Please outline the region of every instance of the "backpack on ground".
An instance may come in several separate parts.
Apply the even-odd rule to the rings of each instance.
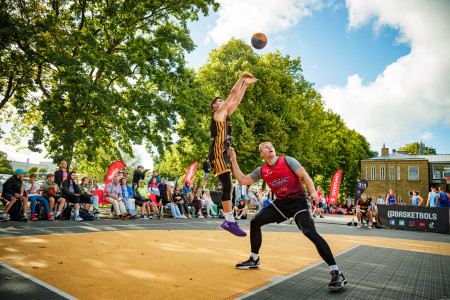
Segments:
[[[62,212],[62,214],[61,214],[63,219],[66,220],[70,220],[72,208],[75,206],[71,205],[67,205]]]
[[[44,204],[37,202],[35,208],[35,213],[39,221],[40,220],[48,220],[48,217],[45,208]]]
[[[94,216],[93,216],[86,211],[84,210],[80,210],[79,212],[79,216],[85,221],[92,221],[94,220]]]
[[[22,203],[20,200],[16,200],[16,201],[12,206],[9,211],[9,215],[11,220],[14,221],[20,221],[21,217],[22,207]]]

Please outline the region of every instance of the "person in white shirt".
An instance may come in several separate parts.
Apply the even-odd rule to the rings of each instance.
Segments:
[[[203,195],[202,200],[202,207],[206,207],[207,213],[207,217],[211,219],[211,215],[215,216],[218,214],[213,210],[213,206],[214,204],[210,196],[210,190],[208,189],[206,189]]]
[[[48,200],[41,196],[39,190],[40,190],[40,186],[39,185],[36,181],[36,174],[31,172],[29,182],[24,183],[24,189],[31,204],[30,206],[31,210],[31,221],[37,221],[38,219],[35,213],[36,202],[38,201],[44,205],[45,207],[46,212],[48,220],[51,221],[54,219],[52,215],[50,213]]]

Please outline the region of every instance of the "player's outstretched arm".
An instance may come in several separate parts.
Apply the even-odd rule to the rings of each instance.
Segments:
[[[243,73],[230,92],[229,96],[227,98],[224,103],[220,106],[218,110],[215,114],[214,116],[214,120],[219,121],[223,120],[225,118],[228,109],[233,102],[238,93],[242,86],[242,84],[246,78],[252,78],[253,76],[252,74],[248,73]]]
[[[314,183],[307,173],[305,169],[302,167],[295,171],[295,173],[298,178],[302,180],[305,184],[305,185],[309,192],[310,196],[309,195],[309,200],[314,203],[317,204],[319,203],[320,199],[315,189]]]
[[[240,103],[245,93],[247,86],[258,81],[259,80],[253,77],[254,78],[247,78],[236,96],[235,100],[232,103],[227,110],[227,113],[230,117]]]
[[[251,174],[244,175],[240,169],[238,163],[237,164],[236,154],[234,150],[235,149],[229,149],[228,153],[231,161],[232,165],[233,172],[240,185],[250,185],[254,183],[254,181],[250,175]]]

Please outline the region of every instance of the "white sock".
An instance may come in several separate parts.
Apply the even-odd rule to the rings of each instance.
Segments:
[[[75,210],[75,216],[78,217],[79,215],[79,210]]]
[[[372,225],[372,222],[368,222],[368,225]]]
[[[332,271],[339,271],[339,269],[337,265],[331,265],[330,268]]]
[[[230,222],[235,222],[235,219],[232,212],[226,212],[225,214],[224,212],[225,218],[226,220]]]
[[[250,257],[255,261],[258,260],[259,256],[260,255],[252,252],[251,253]]]

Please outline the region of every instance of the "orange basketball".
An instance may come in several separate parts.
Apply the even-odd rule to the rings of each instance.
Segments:
[[[251,43],[254,48],[259,50],[264,48],[266,46],[267,42],[267,37],[262,33],[256,33],[252,36],[251,41]]]

